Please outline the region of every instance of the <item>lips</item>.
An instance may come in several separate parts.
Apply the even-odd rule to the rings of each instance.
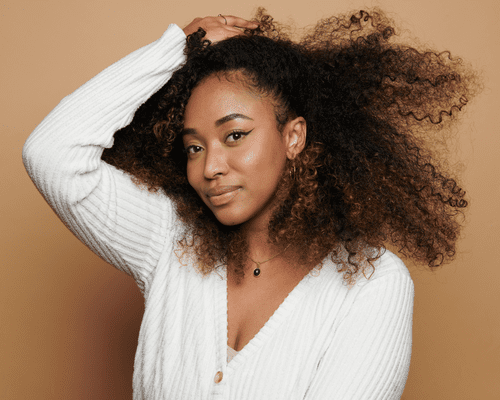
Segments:
[[[222,186],[213,188],[207,191],[206,194],[210,203],[214,206],[220,206],[226,204],[232,200],[239,192],[240,186],[234,186]]]

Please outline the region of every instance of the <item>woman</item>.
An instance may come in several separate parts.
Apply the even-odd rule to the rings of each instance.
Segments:
[[[261,10],[254,23],[230,15],[196,19],[183,30],[172,24],[161,38],[114,64],[62,101],[29,138],[24,149],[25,166],[37,187],[68,228],[94,252],[135,279],[144,294],[146,304],[135,362],[134,399],[396,399],[402,395],[410,363],[413,285],[406,266],[383,246],[396,245],[402,253],[434,268],[453,256],[460,226],[454,218],[466,204],[463,192],[431,156],[419,134],[441,124],[443,115],[466,104],[466,80],[459,63],[434,53],[425,53],[389,43],[394,31],[383,15],[362,13],[323,21],[299,43],[291,42]]]

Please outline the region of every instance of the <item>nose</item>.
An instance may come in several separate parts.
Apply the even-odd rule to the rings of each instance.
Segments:
[[[228,169],[228,165],[223,149],[219,148],[212,148],[206,150],[205,166],[204,171],[204,177],[207,179],[214,179],[218,176],[222,176],[226,174]]]

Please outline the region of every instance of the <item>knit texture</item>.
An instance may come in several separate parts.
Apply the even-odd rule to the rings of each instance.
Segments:
[[[26,169],[39,191],[67,227],[97,255],[134,278],[145,297],[145,311],[140,331],[133,378],[134,400],[176,399],[290,400],[359,399],[399,399],[403,391],[410,365],[414,285],[407,269],[397,257],[388,251],[375,263],[376,269],[370,281],[361,276],[351,290],[345,286],[335,264],[327,260],[319,273],[309,274],[296,286],[256,336],[227,363],[227,290],[226,271],[222,269],[204,278],[191,264],[181,265],[173,252],[183,226],[178,221],[171,201],[162,193],[151,193],[134,185],[128,175],[101,161],[102,150],[112,146],[114,132],[130,123],[136,109],[166,82],[184,60],[185,35],[176,25],[171,25],[162,37],[109,67],[66,98],[48,115],[27,140],[22,153]]]

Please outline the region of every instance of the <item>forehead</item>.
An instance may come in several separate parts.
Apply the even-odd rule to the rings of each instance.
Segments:
[[[268,97],[258,94],[247,85],[243,76],[241,75],[232,74],[230,77],[213,75],[206,78],[202,81],[194,88],[186,106],[184,117],[185,125],[195,124],[199,120],[203,120],[206,122],[209,120],[215,121],[227,115],[237,113],[247,115],[251,117],[259,115],[261,116],[274,115],[273,111],[273,107]]]

